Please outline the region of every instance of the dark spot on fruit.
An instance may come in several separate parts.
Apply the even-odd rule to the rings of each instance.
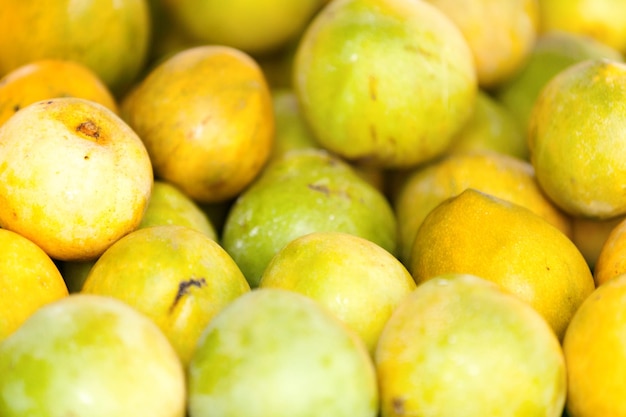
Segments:
[[[100,132],[99,128],[93,121],[89,120],[81,123],[77,126],[76,131],[78,132],[86,135],[95,139],[98,139],[100,136]]]
[[[89,160],[89,155],[85,155],[84,158],[84,160]]]
[[[392,407],[395,415],[404,415],[405,411],[404,406],[404,399],[399,397],[396,397],[391,400],[392,402]]]
[[[20,110],[21,108],[22,107],[18,104],[17,104],[13,106],[13,111],[16,112]]]
[[[330,191],[328,187],[324,185],[314,184],[307,184],[308,188],[314,191],[320,192],[326,195],[330,195]]]
[[[191,287],[201,288],[207,284],[205,278],[201,278],[197,279],[195,278],[191,278],[180,282],[178,288],[175,298],[170,308],[170,313],[173,311],[183,296],[188,295]]]
[[[376,129],[374,125],[370,124],[369,127],[370,135],[373,141],[376,142],[377,140],[377,133]]]
[[[374,101],[378,100],[377,99],[377,79],[375,76],[371,75],[369,77],[369,92],[370,98]]]

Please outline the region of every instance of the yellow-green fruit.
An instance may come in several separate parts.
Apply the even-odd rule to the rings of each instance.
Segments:
[[[351,161],[363,161],[383,167],[404,167],[413,166],[442,154],[450,144],[454,136],[471,115],[477,89],[476,73],[471,52],[460,31],[444,13],[424,1],[386,0],[338,0],[328,4],[309,25],[299,44],[294,63],[294,87],[304,115],[320,144],[327,149]]]
[[[184,226],[168,225],[138,229],[116,242],[98,259],[91,269],[80,293],[111,296],[120,299],[151,318],[167,336],[183,363],[188,363],[195,349],[196,343],[206,325],[226,305],[250,289],[240,269],[220,245],[201,232]]]
[[[387,251],[370,241],[347,233],[331,232],[314,232],[292,240],[275,255],[264,272],[259,284],[259,288],[280,288],[298,292],[319,302],[359,335],[372,354],[374,352],[380,333],[389,317],[396,307],[416,286],[412,277],[400,261]]]
[[[142,70],[147,58],[151,27],[148,6],[145,0],[122,0],[118,1],[98,0],[87,0],[79,2],[64,0],[45,2],[36,2],[17,0],[4,0],[0,10],[0,76],[16,68],[32,61],[47,58],[65,59],[79,62],[94,71],[115,94],[123,94],[137,78]]]
[[[626,64],[605,59],[597,59],[582,62],[569,67],[552,78],[542,91],[532,110],[528,137],[530,156],[538,182],[549,198],[566,212],[576,216],[606,219],[626,213],[626,143],[626,68]]]
[[[452,274],[440,276],[422,284],[400,304],[389,320],[381,336],[376,354],[376,366],[381,395],[381,417],[423,416],[474,417],[499,416],[536,417],[561,417],[566,395],[566,368],[559,342],[543,318],[526,303],[517,299],[486,280],[468,274]]]
[[[574,64],[587,59],[606,58],[618,61],[623,59],[619,51],[591,37],[580,34],[560,31],[552,31],[539,36],[525,64],[514,77],[501,85],[493,93],[495,98],[505,106],[515,117],[523,131],[527,131],[532,108],[542,89],[549,80],[561,71]]]
[[[431,211],[416,233],[409,270],[418,284],[443,274],[454,273],[469,273],[497,283],[503,288],[534,307],[549,323],[558,337],[562,337],[572,316],[583,301],[595,288],[592,274],[583,256],[570,239],[540,216],[521,206],[472,189],[468,189],[460,194],[445,201]]]

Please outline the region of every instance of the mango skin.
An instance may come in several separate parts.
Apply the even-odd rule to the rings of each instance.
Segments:
[[[468,45],[457,27],[443,13],[428,3],[398,0],[341,0],[332,2],[322,10],[308,27],[299,43],[294,62],[294,89],[301,104],[302,112],[319,143],[325,148],[349,160],[366,162],[373,165],[390,168],[410,167],[440,155],[450,144],[453,136],[468,119],[472,111],[477,89],[477,77],[472,55]]]

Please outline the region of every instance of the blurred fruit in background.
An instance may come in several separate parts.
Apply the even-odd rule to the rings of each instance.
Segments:
[[[17,68],[4,76],[0,81],[0,126],[16,112],[30,104],[50,98],[67,97],[77,97],[93,101],[103,105],[115,113],[119,113],[117,102],[108,88],[93,71],[76,61],[53,59],[45,59],[32,62]]]
[[[122,102],[122,116],[142,139],[150,155],[156,177],[168,181],[199,203],[214,203],[226,201],[236,196],[257,176],[269,158],[274,138],[274,120],[271,94],[262,72],[255,61],[245,53],[229,47],[208,45],[187,49],[172,56],[153,69]]]
[[[397,0],[339,0],[331,2],[318,13],[300,40],[294,62],[294,87],[303,115],[321,146],[350,161],[357,161],[384,168],[403,168],[417,165],[442,154],[471,115],[477,90],[476,72],[470,48],[456,25],[438,9],[426,2]]]
[[[0,76],[33,61],[52,58],[77,61],[94,71],[111,90],[118,97],[127,90],[140,74],[147,60],[150,39],[151,23],[148,5],[145,0],[122,0],[113,2],[106,0],[87,0],[76,3],[70,0],[61,0],[41,3],[17,0],[4,0],[0,12]]]
[[[490,89],[507,80],[523,67],[536,40],[539,28],[539,0],[426,0],[442,11],[459,27],[472,51],[476,68],[479,85],[486,89]]]

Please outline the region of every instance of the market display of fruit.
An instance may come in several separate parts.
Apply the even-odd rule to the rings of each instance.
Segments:
[[[626,62],[626,3],[614,0],[217,0],[0,0],[0,417],[626,417]]]

